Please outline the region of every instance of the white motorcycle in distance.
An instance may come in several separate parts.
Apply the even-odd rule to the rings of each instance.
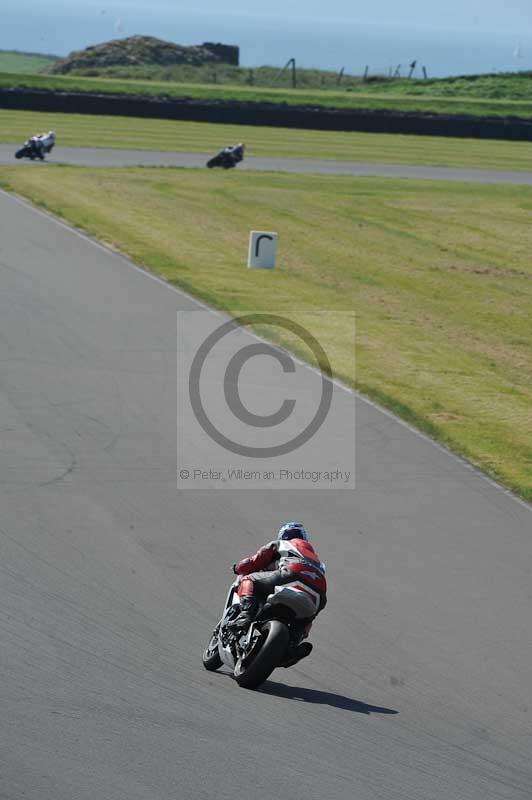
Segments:
[[[19,150],[15,154],[15,158],[20,159],[26,157],[32,160],[38,159],[44,160],[46,154],[51,153],[56,141],[56,135],[54,131],[50,131],[47,133],[40,134],[29,138]]]
[[[301,659],[294,656],[305,635],[305,629],[320,609],[320,594],[296,581],[275,587],[273,592],[268,596],[252,622],[244,627],[230,626],[240,614],[239,598],[237,594],[238,579],[231,585],[226,601],[222,618],[216,627],[203,654],[203,666],[213,672],[223,665],[230,668],[238,684],[243,688],[254,689],[260,686],[271,674],[275,668],[291,666]]]

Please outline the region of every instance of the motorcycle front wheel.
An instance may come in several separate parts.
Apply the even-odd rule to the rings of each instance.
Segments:
[[[204,667],[209,671],[215,671],[222,665],[222,661],[219,655],[218,648],[218,640],[217,631],[214,631],[208,644],[205,650],[204,650],[202,658]]]
[[[249,663],[239,660],[234,671],[234,677],[241,688],[255,689],[267,680],[275,668],[279,666],[286,652],[289,641],[289,632],[285,624],[277,620],[271,620],[263,625],[263,643],[255,656]]]

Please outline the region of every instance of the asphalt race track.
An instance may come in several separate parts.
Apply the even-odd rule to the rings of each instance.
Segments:
[[[176,490],[176,377],[176,311],[195,307],[194,301],[133,267],[129,262],[5,194],[0,194],[0,542],[1,698],[0,797],[4,800],[203,800],[251,797],[261,800],[530,800],[532,789],[532,510],[437,446],[362,399],[357,399],[357,488],[353,491]],[[304,519],[329,570],[329,604],[313,630],[313,656],[291,670],[277,670],[261,692],[241,691],[228,675],[204,672],[200,655],[219,613],[231,575],[228,566],[269,539],[281,520],[297,517]],[[296,380],[318,381],[316,374],[302,368]],[[355,397],[344,392],[345,415],[349,415]]]
[[[246,157],[245,161],[238,165],[237,170],[279,171],[285,172],[401,178],[402,177],[423,179],[532,185],[532,172],[503,171],[490,169],[468,169],[404,165],[358,163],[327,160],[291,159],[258,157]],[[196,168],[205,167],[206,161],[214,154],[161,152],[138,150],[129,150],[94,148],[75,148],[61,147],[45,158],[47,163],[58,163],[85,166],[167,166]],[[0,144],[0,164],[32,164],[27,158],[17,162],[14,158],[15,145]]]

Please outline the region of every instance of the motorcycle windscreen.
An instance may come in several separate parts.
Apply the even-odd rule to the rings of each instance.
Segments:
[[[272,605],[281,604],[291,609],[297,618],[302,619],[312,617],[317,614],[320,606],[320,595],[309,587],[297,581],[275,587],[274,592],[267,598],[267,602]]]

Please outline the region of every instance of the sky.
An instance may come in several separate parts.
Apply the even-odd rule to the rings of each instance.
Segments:
[[[125,13],[149,9],[155,14],[159,11],[222,15],[226,14],[250,17],[331,19],[373,24],[381,26],[408,27],[413,25],[434,28],[461,29],[467,28],[489,32],[506,31],[516,33],[532,28],[532,0],[509,0],[505,3],[498,0],[447,0],[437,3],[426,0],[374,0],[370,3],[350,0],[327,0],[326,4],[321,0],[269,0],[266,5],[251,4],[245,0],[231,0],[223,4],[218,0],[205,0],[178,2],[165,0],[83,0],[83,5]],[[62,0],[65,7],[71,6],[73,0]],[[40,6],[41,2],[34,2],[34,6]],[[8,4],[19,5],[8,0]],[[324,15],[324,4],[328,11]]]
[[[81,0],[57,0],[52,5],[64,7],[66,14],[75,6],[96,9],[111,14],[126,15],[149,11],[153,15],[168,13],[191,13],[201,15],[235,15],[241,17],[261,18],[324,19],[372,24],[384,27],[404,27],[417,26],[433,28],[462,29],[466,28],[489,32],[527,33],[532,27],[532,0],[509,0],[505,3],[498,0],[447,0],[437,3],[426,0],[374,0],[370,3],[350,0],[327,0],[325,13],[323,0],[269,0],[266,5],[252,4],[245,0],[229,0],[223,3],[218,0],[185,0],[181,2],[173,0]],[[45,14],[49,4],[48,0],[32,0],[22,4]],[[3,0],[3,15],[20,8],[20,0]]]

